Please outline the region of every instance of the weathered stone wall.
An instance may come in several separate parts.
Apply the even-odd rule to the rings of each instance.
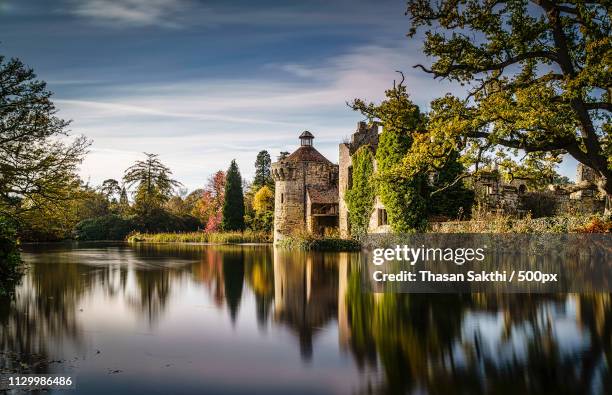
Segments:
[[[379,225],[379,209],[387,210],[386,209],[379,196],[376,196],[373,210],[371,214],[368,229],[368,233],[386,233],[391,232],[390,225]]]
[[[339,224],[340,236],[347,239],[350,235],[349,227],[348,210],[345,200],[346,193],[349,188],[349,171],[352,165],[352,162],[349,145],[343,142],[339,147]]]
[[[309,186],[324,188],[333,187],[337,186],[338,176],[338,166],[333,164],[317,162],[305,162],[306,176],[305,183]]]
[[[483,173],[475,180],[473,185],[477,206],[489,212],[494,212],[506,214],[517,215],[523,214],[521,204],[521,195],[527,192],[526,180],[516,179],[510,182],[504,182],[497,171],[490,171],[492,172]]]
[[[568,194],[561,189],[552,191],[529,191],[525,179],[516,179],[509,182],[504,182],[496,171],[481,174],[479,178],[475,180],[474,185],[478,206],[489,212],[520,216],[530,213],[534,217],[573,214],[590,214],[602,212],[605,204],[603,199],[591,190],[581,191]],[[577,171],[577,183],[585,180],[594,181],[593,177],[588,168],[579,165]]]
[[[299,231],[304,231],[312,228],[312,224],[307,215],[307,187],[329,188],[336,187],[338,180],[338,166],[328,163],[309,161],[298,162],[286,161],[280,161],[272,164],[272,174],[275,181],[274,242],[280,241],[284,236]]]
[[[274,224],[274,241],[276,242],[282,239],[283,235],[286,235],[298,230],[305,228],[305,208],[304,167],[302,163],[286,163],[281,161],[272,164],[272,172],[275,183],[275,201]]]
[[[351,155],[357,151],[361,146],[368,144],[372,147],[373,152],[376,152],[377,147],[379,138],[378,131],[378,126],[376,123],[369,125],[365,122],[359,122],[357,126],[357,130],[351,135],[351,139],[349,144],[350,153]]]

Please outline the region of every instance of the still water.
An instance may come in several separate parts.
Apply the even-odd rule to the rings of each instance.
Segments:
[[[23,257],[30,266],[11,299],[0,300],[0,368],[6,372],[68,373],[76,377],[76,390],[68,393],[101,394],[256,394],[285,394],[408,393],[423,394],[612,393],[612,307],[610,294],[577,295],[375,294],[362,292],[361,262],[359,254],[286,252],[267,245],[216,246],[179,245],[77,244],[26,246]]]

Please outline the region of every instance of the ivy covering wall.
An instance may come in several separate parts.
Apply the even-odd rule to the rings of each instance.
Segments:
[[[359,148],[352,156],[352,166],[353,168],[351,189],[346,192],[345,199],[349,213],[348,217],[351,229],[351,233],[355,236],[360,236],[367,233],[369,221],[374,205],[376,191],[375,184],[373,180],[374,170],[374,157],[370,145],[366,145]]]
[[[383,131],[380,136],[376,154],[377,170],[377,188],[379,196],[387,211],[387,217],[392,230],[398,233],[412,232],[423,228],[426,223],[426,201],[423,196],[426,185],[426,180],[424,176],[419,175],[409,178],[404,177],[398,169],[412,144],[411,132],[417,129],[421,119],[418,107],[410,102],[405,95],[401,94],[386,103],[393,106],[391,114],[400,114],[401,116],[383,120]]]

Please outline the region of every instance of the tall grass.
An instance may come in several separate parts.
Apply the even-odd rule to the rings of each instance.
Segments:
[[[263,232],[256,232],[247,230],[243,232],[197,232],[175,233],[158,233],[150,234],[137,232],[128,236],[127,240],[131,242],[170,243],[210,243],[221,244],[244,243],[267,243],[272,241],[271,233]]]

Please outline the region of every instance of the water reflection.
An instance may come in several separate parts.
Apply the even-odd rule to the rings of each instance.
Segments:
[[[362,292],[362,265],[358,254],[289,252],[263,246],[113,245],[31,247],[24,256],[31,266],[12,299],[0,301],[0,369],[7,371],[74,371],[97,385],[85,388],[92,392],[128,393],[128,382],[142,388],[182,388],[184,393],[221,392],[231,387],[233,392],[245,392],[390,393],[611,393],[612,302],[609,294],[574,295],[410,294],[374,294]],[[115,367],[123,373],[114,381],[105,379]]]

